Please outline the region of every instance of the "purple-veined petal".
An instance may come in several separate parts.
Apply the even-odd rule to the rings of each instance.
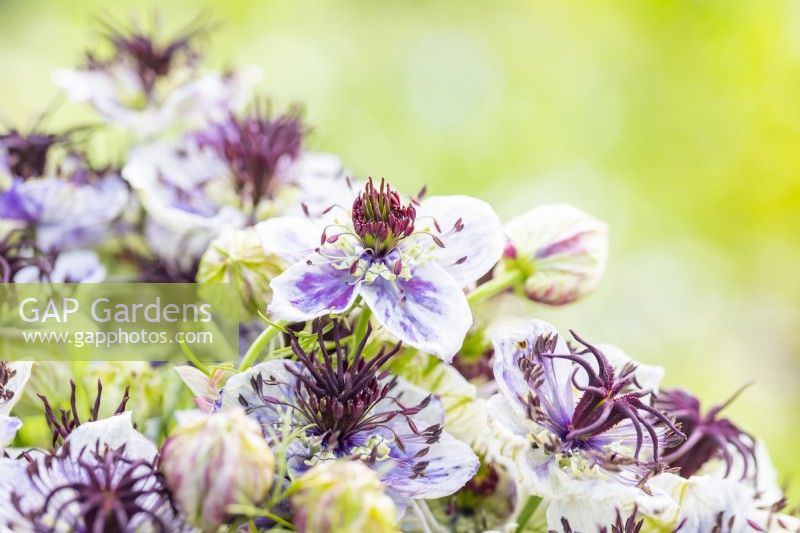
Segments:
[[[379,277],[373,283],[362,286],[362,296],[380,323],[396,337],[411,346],[432,354],[449,363],[460,348],[467,332],[472,324],[472,315],[464,293],[451,276],[435,263],[430,262],[417,266],[412,272],[412,277],[407,280],[399,278],[392,281]]]
[[[444,497],[454,493],[464,486],[476,473],[480,463],[472,449],[465,443],[456,439],[446,432],[442,432],[438,440],[433,443],[428,443],[421,437],[410,432],[404,420],[396,418],[392,423],[404,445],[404,450],[394,447],[392,454],[393,467],[382,476],[382,481],[387,488],[388,493],[396,503],[409,499],[432,499]],[[429,451],[418,457],[414,457],[425,448]],[[416,473],[415,466],[419,469]]]
[[[463,287],[474,282],[489,271],[501,258],[505,244],[505,238],[500,220],[490,205],[481,200],[466,196],[439,196],[428,198],[422,202],[417,211],[416,231],[428,231],[436,236],[445,244],[444,248],[438,247],[429,236],[422,234],[414,238],[417,244],[425,243],[430,249],[435,261],[453,277],[459,286]],[[437,230],[436,223],[441,231]]]
[[[362,282],[353,278],[347,269],[338,269],[328,262],[314,263],[323,259],[317,254],[313,254],[305,261],[300,261],[272,280],[270,286],[273,292],[272,302],[268,310],[275,319],[296,322],[305,321],[331,313],[342,313],[352,306],[358,294]]]
[[[245,372],[234,375],[229,378],[221,390],[221,409],[238,409],[243,407],[240,398],[245,400],[250,407],[255,409],[250,414],[264,423],[273,423],[279,420],[275,406],[265,403],[252,387],[251,381],[259,375],[263,378],[263,395],[293,404],[296,378],[286,367],[291,367],[300,372],[302,368],[298,362],[279,360],[273,360],[258,364]]]
[[[318,246],[324,229],[308,218],[287,216],[269,219],[256,225],[255,229],[259,240],[265,252],[269,255],[275,255],[293,263],[303,260]]]
[[[0,404],[0,415],[8,415],[14,406],[22,397],[22,392],[31,375],[33,363],[28,361],[9,362],[9,366],[15,373],[9,380],[5,386],[5,390],[14,392],[14,395],[4,403]]]
[[[22,425],[22,422],[19,418],[0,415],[0,454],[2,454],[5,447],[11,442]]]
[[[558,335],[557,330],[549,323],[539,320],[531,320],[526,330],[520,331],[505,329],[498,330],[493,337],[493,344],[495,352],[494,365],[494,374],[500,391],[508,403],[516,408],[519,413],[524,413],[525,407],[520,398],[527,398],[531,386],[526,381],[519,366],[520,359],[541,335]],[[545,371],[542,384],[537,391],[545,409],[549,411],[551,418],[566,426],[570,419],[574,410],[571,377],[572,366],[570,362],[560,359],[544,359],[541,363]],[[568,354],[569,350],[563,338],[560,335],[554,353]]]
[[[0,191],[0,211],[2,219],[19,220],[27,222],[33,221],[35,217],[29,213],[25,207],[23,200],[20,194],[20,188],[21,180],[15,178],[12,181],[10,187],[3,191]]]

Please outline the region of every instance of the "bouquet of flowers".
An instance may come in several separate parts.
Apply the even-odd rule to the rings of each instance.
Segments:
[[[308,130],[299,107],[280,112],[254,94],[260,71],[251,65],[216,73],[204,68],[202,49],[209,25],[201,18],[168,39],[153,29],[105,22],[105,42],[76,68],[56,72],[54,79],[72,101],[90,106],[106,126],[49,131],[42,118],[30,129],[9,129],[0,136],[0,277],[4,283],[181,282],[230,284],[236,289],[242,350],[235,363],[202,363],[187,350],[188,364],[25,362],[5,353],[0,372],[0,530],[106,532],[134,531],[477,532],[704,532],[800,531],[800,521],[790,515],[764,444],[723,413],[739,393],[717,405],[705,408],[689,391],[660,388],[663,368],[637,363],[621,349],[539,321],[521,301],[563,307],[589,295],[600,281],[607,261],[607,225],[571,205],[540,205],[503,223],[489,204],[473,197],[401,193],[384,177],[353,177],[337,156],[308,149]],[[123,143],[123,162],[98,162],[93,139],[106,134]]]

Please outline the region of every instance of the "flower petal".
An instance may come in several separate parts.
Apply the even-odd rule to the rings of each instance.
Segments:
[[[342,313],[352,306],[359,292],[361,281],[354,281],[348,270],[336,268],[330,264],[309,264],[309,262],[318,260],[320,255],[314,254],[306,261],[300,261],[272,280],[270,286],[273,292],[272,302],[269,307],[269,311],[275,319],[296,322],[305,321],[331,313]]]
[[[320,245],[320,238],[323,232],[322,228],[306,217],[291,217],[287,216],[269,219],[256,225],[255,229],[259,240],[265,252],[270,255],[275,255],[293,263],[303,260]]]
[[[279,407],[265,403],[253,388],[251,381],[259,375],[263,378],[263,394],[281,400],[287,400],[291,404],[295,388],[296,377],[288,371],[286,367],[294,367],[298,372],[302,368],[298,362],[279,360],[274,360],[258,364],[245,372],[234,375],[228,379],[221,391],[221,409],[242,409],[241,399],[248,404],[247,410],[252,409],[248,414],[258,420],[263,426],[279,421]]]
[[[157,447],[133,427],[130,411],[107,418],[92,422],[85,422],[72,432],[64,441],[62,448],[68,444],[72,457],[77,457],[85,450],[94,451],[97,446],[107,445],[112,448],[125,447],[125,457],[132,459],[153,460],[157,454]]]
[[[524,415],[526,407],[520,398],[527,398],[531,385],[525,379],[519,365],[520,359],[530,346],[534,345],[540,336],[559,334],[553,325],[541,320],[531,320],[526,330],[520,331],[499,328],[493,337],[493,344],[495,353],[494,364],[494,375],[501,393],[509,404],[515,408],[520,415]],[[566,426],[574,411],[571,378],[572,365],[568,361],[561,359],[545,359],[542,363],[544,381],[537,388],[537,392],[545,401],[544,406],[551,411],[551,418]],[[554,353],[567,354],[569,350],[563,337],[559,336]]]
[[[480,463],[476,455],[468,445],[455,438],[443,431],[438,441],[432,444],[428,444],[414,434],[401,435],[406,449],[403,457],[397,459],[392,469],[382,476],[382,481],[393,500],[397,502],[406,499],[432,499],[444,497],[453,494],[465,485],[476,473]],[[414,467],[424,462],[427,463],[420,474],[415,473]],[[428,448],[428,452],[421,457],[413,457],[424,448]]]
[[[362,296],[381,324],[396,337],[409,345],[437,356],[448,364],[461,347],[467,332],[472,324],[472,315],[465,296],[451,276],[435,263],[430,262],[417,266],[412,272],[412,277],[406,281],[400,278],[392,281],[379,277],[373,283],[362,285]]]
[[[0,453],[1,455],[5,447],[11,442],[22,425],[21,420],[15,417],[11,417],[3,415],[0,415]]]
[[[460,287],[473,283],[490,270],[501,258],[505,244],[505,238],[500,220],[489,204],[481,200],[467,196],[438,196],[425,199],[417,211],[417,222],[415,226],[417,231],[427,231],[437,236],[446,246],[441,249],[431,242],[431,249],[434,254],[434,260],[454,278]],[[460,231],[454,228],[459,219],[463,227]],[[434,222],[438,223],[441,232],[436,229]],[[424,234],[419,239],[429,239]]]
[[[33,363],[29,361],[19,361],[8,364],[10,368],[15,371],[15,375],[11,377],[5,387],[5,389],[14,392],[13,397],[0,406],[0,415],[8,415],[11,411],[15,404],[19,401],[22,396],[22,392],[30,377]]]
[[[598,531],[602,528],[609,528],[615,522],[618,511],[624,522],[636,509],[641,516],[658,517],[674,513],[676,508],[674,501],[664,492],[657,489],[651,490],[652,495],[637,487],[604,480],[573,480],[564,496],[555,498],[551,500],[546,512],[548,527],[557,531],[562,527],[561,519],[566,518],[573,531]],[[686,531],[711,531],[711,529],[686,527]]]

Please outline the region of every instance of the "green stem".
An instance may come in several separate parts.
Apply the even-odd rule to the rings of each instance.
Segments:
[[[240,365],[239,370],[242,372],[250,368],[257,359],[263,350],[272,339],[282,331],[282,327],[288,322],[278,321],[273,325],[269,325],[257,338],[248,349]]]
[[[522,271],[518,269],[514,269],[505,272],[483,284],[477,287],[467,295],[468,302],[472,305],[482,302],[496,295],[513,286],[515,283],[523,281],[524,275]]]
[[[366,333],[367,328],[371,315],[371,311],[368,307],[364,306],[359,317],[354,330],[353,333],[356,344],[362,339]]]
[[[524,506],[517,517],[517,527],[514,533],[522,533],[530,519],[543,499],[541,497],[531,495],[527,500]]]

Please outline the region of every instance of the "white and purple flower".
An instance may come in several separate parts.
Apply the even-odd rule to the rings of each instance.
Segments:
[[[335,322],[332,333],[336,348],[331,352],[327,347],[322,329],[318,327],[319,349],[306,353],[293,338],[292,348],[299,361],[269,361],[231,378],[221,392],[221,409],[242,408],[260,423],[269,442],[286,420],[293,428],[300,429],[300,436],[289,445],[287,460],[290,476],[297,477],[319,462],[344,458],[360,460],[377,471],[400,512],[404,511],[409,500],[443,497],[454,493],[473,477],[480,463],[468,445],[455,439],[442,429],[443,413],[437,399],[380,369],[401,347],[383,348],[371,359],[363,352],[370,332],[356,347],[345,343],[340,324]]]
[[[783,492],[778,485],[776,472],[767,453],[765,445],[729,419],[721,416],[721,412],[738,396],[742,389],[724,403],[703,411],[699,399],[679,388],[660,392],[654,404],[675,418],[687,436],[686,441],[665,451],[663,460],[673,470],[655,476],[650,483],[672,495],[679,506],[675,513],[665,518],[668,525],[679,526],[678,531],[712,531],[716,526],[732,533],[755,531],[797,531],[800,527],[800,521],[780,513],[786,504]]]
[[[262,77],[261,70],[253,65],[228,73],[199,73],[200,54],[196,40],[207,33],[209,26],[199,17],[171,39],[163,39],[153,32],[146,32],[134,24],[129,27],[116,26],[109,21],[105,22],[104,34],[112,49],[111,55],[105,59],[87,51],[83,67],[75,69],[62,69],[55,72],[54,80],[74,101],[89,103],[107,122],[121,127],[142,138],[151,137],[164,131],[182,126],[201,124],[224,116],[231,109],[236,109],[244,105],[254,86]]]
[[[326,195],[335,202],[349,191],[341,161],[333,155],[308,152],[303,149],[304,127],[296,111],[274,117],[268,110],[256,107],[242,117],[231,114],[203,129],[191,132],[176,140],[143,145],[134,149],[122,174],[137,192],[148,214],[146,237],[156,254],[185,271],[197,262],[212,240],[226,232],[242,228],[271,216],[302,213],[304,208],[320,210],[321,199]]]
[[[271,282],[273,301],[268,310],[279,320],[303,321],[326,315],[343,313],[352,307],[360,297],[387,331],[411,346],[436,355],[448,363],[459,349],[472,323],[472,316],[463,288],[473,283],[491,269],[502,255],[504,240],[500,221],[490,206],[481,200],[464,196],[444,196],[406,202],[384,181],[378,187],[370,180],[342,217],[335,207],[325,222],[316,223],[308,218],[290,217],[272,219],[257,225],[261,243],[267,251],[296,263]]]
[[[45,134],[34,132],[26,134],[11,130],[0,136],[0,219],[17,221],[34,229],[37,246],[46,251],[69,249],[95,244],[105,238],[112,230],[112,223],[122,212],[128,200],[128,187],[112,169],[94,170],[82,157],[71,151],[57,161],[51,156],[56,146],[69,144],[70,135]],[[2,185],[4,175],[6,183]]]
[[[576,530],[589,531],[601,524],[612,523],[618,511],[629,512],[636,506],[645,515],[660,515],[676,506],[667,494],[644,486],[659,464],[660,458],[682,435],[670,418],[650,405],[649,400],[661,377],[660,369],[637,366],[620,351],[612,347],[598,349],[573,334],[581,349],[571,349],[549,323],[533,320],[526,331],[502,331],[494,337],[494,372],[500,392],[489,401],[489,421],[503,443],[501,451],[514,465],[518,481],[524,491],[548,500],[547,516],[549,528],[557,528],[562,518],[567,518]]]

